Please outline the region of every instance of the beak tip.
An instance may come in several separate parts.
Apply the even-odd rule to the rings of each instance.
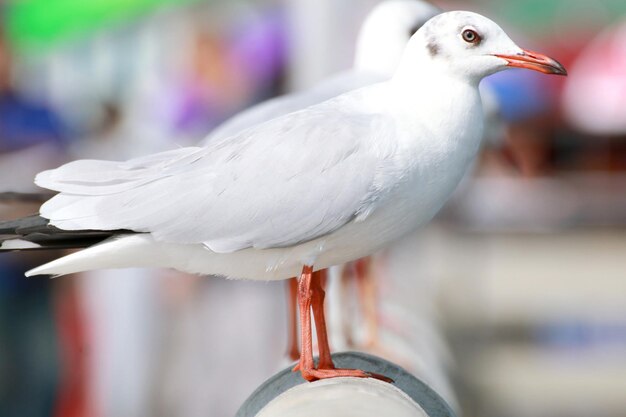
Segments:
[[[554,74],[563,76],[567,76],[569,74],[568,73],[565,67],[557,61],[554,61]]]

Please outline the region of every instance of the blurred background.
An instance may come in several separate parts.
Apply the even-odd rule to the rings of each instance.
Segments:
[[[480,12],[497,21],[519,45],[555,56],[571,72],[568,78],[542,76],[528,71],[507,71],[486,79],[496,98],[499,118],[495,141],[509,148],[508,163],[493,146],[485,146],[475,170],[432,224],[377,259],[374,284],[355,289],[330,279],[331,342],[336,349],[363,349],[394,360],[428,381],[467,417],[569,416],[624,417],[626,413],[626,4],[623,0],[476,0],[460,2],[433,1],[444,10],[464,9]],[[327,76],[351,66],[358,27],[376,0],[15,0],[0,5],[0,191],[37,192],[32,180],[35,173],[75,158],[121,159],[197,143],[215,126],[241,109],[273,96],[310,87]],[[213,416],[230,416],[262,381],[287,364],[284,288],[282,283],[250,283],[189,276],[170,271],[125,270],[96,272],[52,280],[23,277],[23,271],[61,254],[41,253],[33,255],[3,254],[0,258],[0,416]],[[0,202],[1,220],[38,212],[36,202]]]

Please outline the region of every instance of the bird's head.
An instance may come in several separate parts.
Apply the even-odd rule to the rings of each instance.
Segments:
[[[410,39],[422,25],[434,16],[441,13],[440,9],[425,1],[419,0],[387,0],[380,3],[370,11],[361,27],[356,45],[355,68],[361,71],[374,72],[391,77],[396,69],[402,57],[404,49]]]
[[[520,48],[508,36],[498,25],[486,17],[470,12],[456,11],[441,14],[432,18],[411,38],[403,59],[402,65],[422,67],[478,83],[484,77],[499,71],[513,67],[526,68],[548,74],[567,75],[565,68],[555,60],[545,55]]]

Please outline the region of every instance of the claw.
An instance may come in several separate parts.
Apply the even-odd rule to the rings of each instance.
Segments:
[[[345,377],[368,378],[373,378],[389,383],[394,383],[393,379],[392,379],[380,374],[363,371],[364,370],[339,368],[337,369],[319,369],[301,370],[301,374],[304,379],[310,382],[317,380],[334,378]]]

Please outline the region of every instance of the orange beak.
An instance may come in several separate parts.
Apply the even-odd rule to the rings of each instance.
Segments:
[[[514,55],[503,55],[495,54],[494,56],[507,60],[507,66],[530,69],[547,74],[553,74],[566,76],[568,71],[557,61],[545,55],[527,50],[522,50],[522,53]]]

